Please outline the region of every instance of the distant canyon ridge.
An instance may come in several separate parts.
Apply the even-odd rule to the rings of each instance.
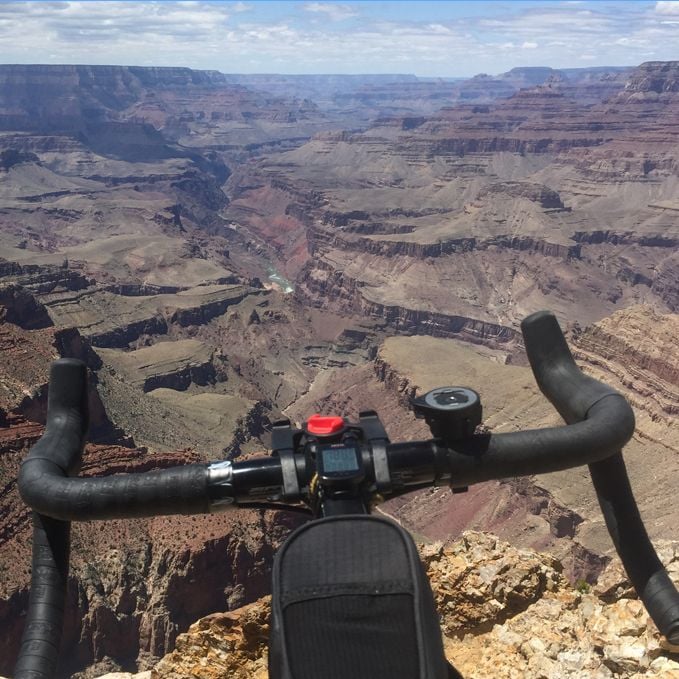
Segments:
[[[377,408],[393,440],[428,436],[409,411],[410,396],[443,382],[468,384],[482,393],[487,427],[501,431],[558,424],[558,417],[538,392],[527,366],[518,323],[528,314],[543,308],[554,310],[583,369],[625,393],[637,411],[637,432],[627,451],[633,484],[653,538],[679,539],[674,490],[679,464],[679,62],[648,62],[637,67],[576,69],[524,68],[466,79],[379,75],[331,76],[233,75],[188,69],[103,66],[0,65],[0,512],[0,675],[11,673],[27,605],[30,561],[30,514],[17,495],[16,476],[22,458],[44,429],[49,361],[61,356],[79,357],[89,365],[92,421],[82,474],[121,473],[265,451],[271,421],[284,415],[301,421],[315,411],[355,417],[360,409]],[[96,676],[107,671],[145,669],[174,648],[176,637],[202,615],[236,608],[266,594],[272,554],[297,521],[284,513],[235,511],[224,515],[75,525],[62,676]],[[453,498],[447,489],[416,493],[384,507],[423,539],[452,540],[467,529],[491,530],[512,543],[557,552],[569,579],[594,581],[611,559],[611,546],[584,469],[479,486]]]

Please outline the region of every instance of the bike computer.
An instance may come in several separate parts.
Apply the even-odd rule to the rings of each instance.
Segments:
[[[357,445],[350,443],[339,443],[335,444],[319,445],[316,456],[316,461],[319,480],[323,485],[355,485],[361,482],[365,475],[360,449]]]

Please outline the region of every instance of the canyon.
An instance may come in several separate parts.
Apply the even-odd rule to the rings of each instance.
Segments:
[[[538,391],[526,360],[519,322],[543,307],[554,310],[582,370],[623,392],[634,407],[638,426],[625,454],[643,517],[654,540],[679,540],[673,490],[679,459],[679,218],[678,185],[679,62],[650,62],[631,69],[524,69],[466,79],[419,79],[413,76],[249,76],[176,68],[60,66],[0,66],[0,499],[0,674],[10,675],[23,624],[29,588],[31,518],[15,487],[19,464],[44,429],[49,361],[61,356],[81,358],[89,366],[91,427],[81,475],[112,474],[257,454],[268,448],[271,423],[283,416],[302,422],[315,411],[357,417],[360,410],[377,409],[393,442],[431,436],[411,411],[410,398],[445,381],[467,384],[482,394],[485,428],[504,431],[557,425],[559,417]],[[293,514],[242,510],[215,515],[75,524],[61,676],[94,677],[111,671],[147,671],[177,646],[191,623],[213,613],[217,625],[238,625],[230,610],[249,610],[260,623],[273,554],[300,518]],[[467,531],[490,531],[518,549],[548,550],[559,563],[558,597],[575,597],[567,582],[596,585],[616,564],[586,469],[552,474],[480,484],[461,494],[439,487],[388,501],[379,509],[408,527],[425,545],[452,540]],[[479,643],[469,649],[469,662],[489,663]],[[542,671],[524,652],[523,673]]]

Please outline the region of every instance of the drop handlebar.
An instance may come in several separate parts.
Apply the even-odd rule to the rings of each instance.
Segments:
[[[388,493],[391,497],[422,486],[446,483],[455,488],[489,480],[550,472],[588,464],[607,526],[628,575],[654,622],[671,643],[679,643],[679,596],[657,556],[645,530],[628,479],[621,451],[634,432],[634,416],[626,400],[611,388],[583,374],[576,365],[554,315],[540,311],[523,320],[522,329],[528,358],[540,389],[565,420],[566,426],[508,433],[474,435],[459,441],[432,440],[386,444],[386,454],[392,483]],[[34,511],[33,573],[28,617],[15,674],[16,679],[35,679],[55,676],[68,570],[69,521],[202,513],[220,510],[227,506],[281,498],[284,476],[280,457],[188,465],[157,471],[96,478],[74,478],[81,462],[87,429],[87,371],[83,363],[73,359],[59,359],[51,368],[46,431],[22,463],[18,484],[22,498]],[[300,488],[308,488],[316,469],[301,455],[295,457],[294,468]],[[379,477],[370,449],[363,450],[370,482]]]

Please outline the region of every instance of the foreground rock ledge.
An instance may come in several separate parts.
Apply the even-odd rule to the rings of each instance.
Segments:
[[[467,679],[534,678],[548,679],[579,678],[679,678],[679,656],[668,649],[638,600],[632,597],[631,589],[617,561],[612,562],[595,587],[573,588],[562,575],[562,564],[551,555],[516,548],[487,533],[465,532],[460,539],[450,544],[436,543],[422,546],[420,552],[428,570],[442,622],[446,654]],[[267,679],[267,640],[270,597],[266,597],[234,611],[211,615],[193,624],[187,632],[178,637],[175,650],[163,658],[150,673],[151,679]],[[679,579],[679,548],[670,542],[660,545],[660,554],[675,582]],[[149,672],[138,675],[106,675],[106,679],[149,679]]]

